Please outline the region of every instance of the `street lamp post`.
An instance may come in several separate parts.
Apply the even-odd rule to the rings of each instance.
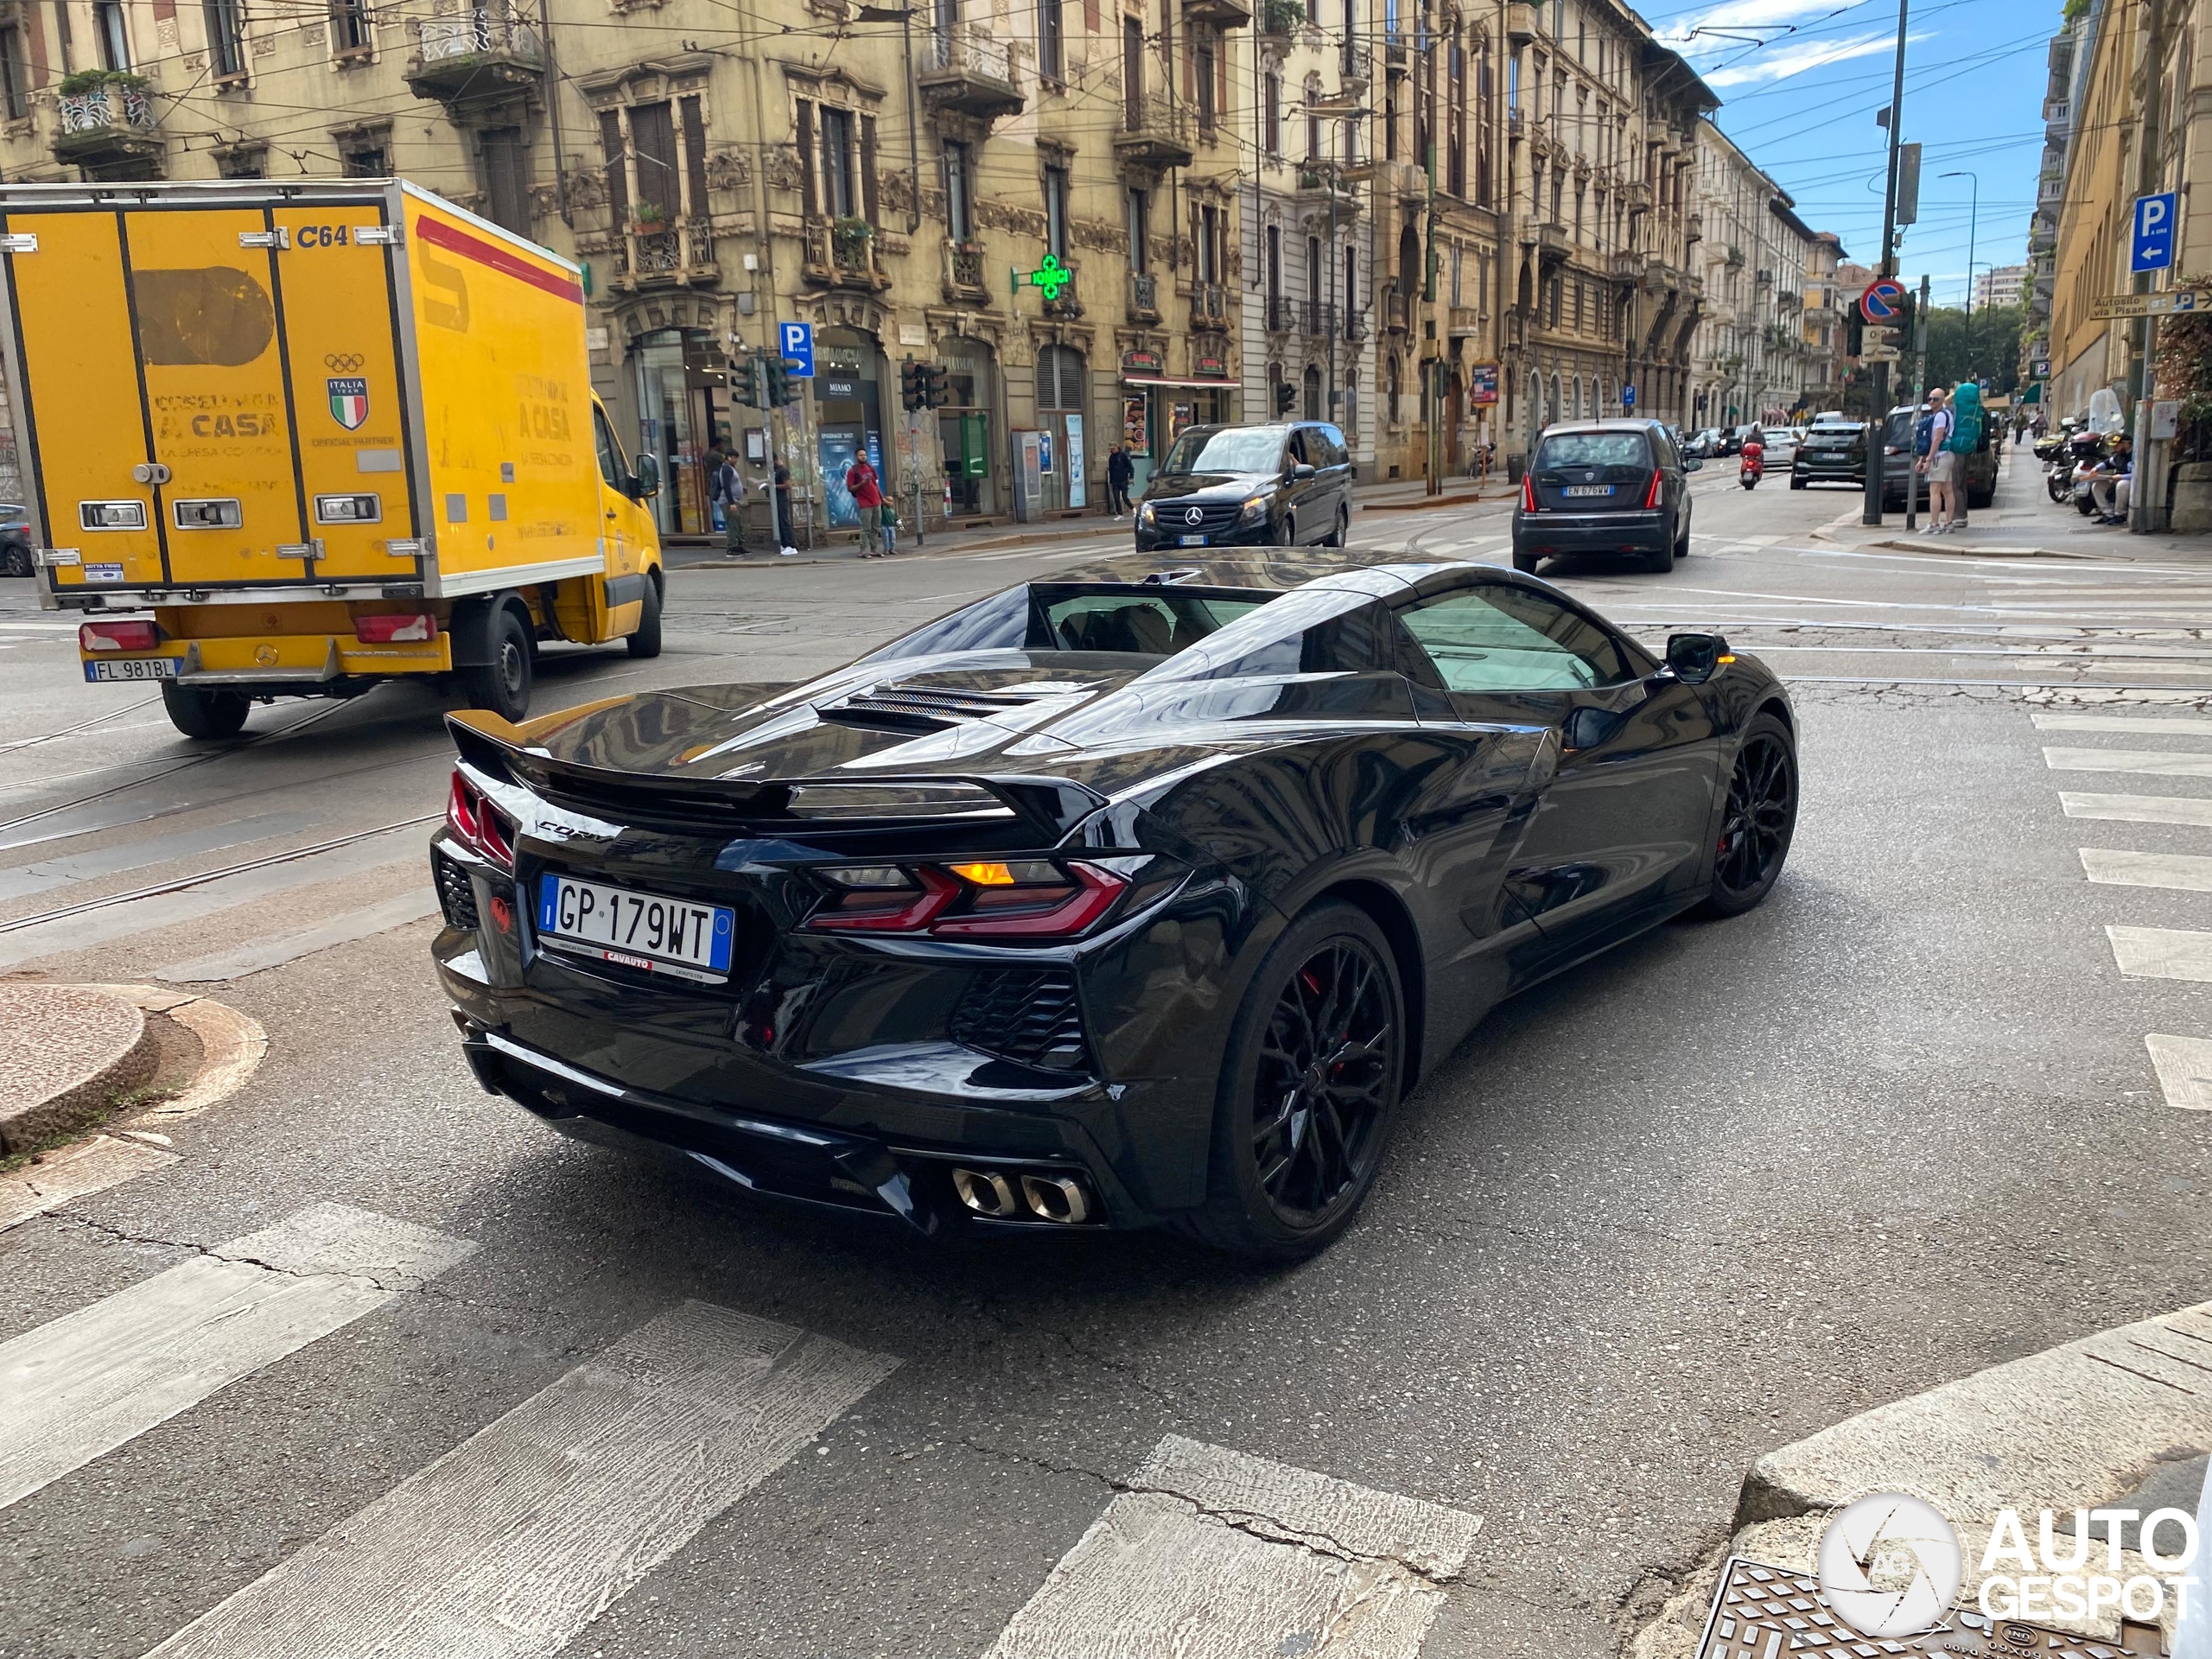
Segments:
[[[1970,201],[1969,255],[1965,308],[1966,358],[1967,378],[1975,378],[1974,372],[1973,323],[1974,302],[1973,287],[1975,260],[1975,241],[1978,221],[1978,175],[1969,168],[1944,172],[1940,177],[1967,176],[1972,182],[1972,194]]]

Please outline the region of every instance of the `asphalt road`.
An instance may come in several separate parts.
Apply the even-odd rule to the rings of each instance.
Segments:
[[[1324,1257],[1288,1272],[1255,1272],[1150,1235],[958,1250],[749,1206],[718,1187],[565,1143],[473,1085],[426,965],[429,921],[390,926],[206,989],[261,1020],[273,1047],[249,1089],[175,1134],[180,1162],[0,1234],[0,1342],[24,1336],[330,1200],[474,1245],[432,1278],[379,1281],[381,1299],[0,1507],[0,1656],[137,1656],[329,1538],[349,1516],[482,1451],[472,1436],[639,1327],[696,1301],[815,1333],[883,1361],[841,1360],[851,1394],[797,1421],[795,1451],[664,1549],[606,1541],[612,1605],[507,1650],[614,1656],[972,1656],[989,1648],[1167,1433],[1481,1515],[1484,1524],[1421,1650],[1430,1656],[1611,1654],[1632,1612],[1726,1535],[1741,1471],[1759,1453],[1877,1402],[2204,1294],[2212,1216],[2212,1122],[2169,1106],[2145,1058],[2145,1033],[2206,1033],[2202,984],[2120,974],[2107,926],[2212,928],[2212,893],[2088,881],[2078,849],[2212,854],[2212,568],[1845,550],[1810,534],[1852,501],[1700,478],[1694,556],[1665,577],[1587,565],[1546,571],[1641,634],[1714,626],[1792,678],[1802,719],[1805,803],[1789,872],[1765,907],[1737,921],[1672,925],[1498,1011],[1421,1089],[1360,1224]],[[144,981],[391,912],[424,887],[420,850],[448,772],[437,700],[410,690],[257,712],[240,747],[188,745],[140,690],[81,684],[67,627],[13,583],[0,594],[0,970],[56,980]],[[1110,528],[1047,550],[677,572],[661,659],[548,653],[540,709],[649,687],[813,672],[980,593],[1124,543]],[[1361,515],[1355,543],[1437,556],[1503,558],[1503,508]],[[2204,824],[2069,817],[2061,790],[2206,802]],[[433,1555],[455,1515],[435,1493],[391,1523],[393,1571]],[[181,887],[188,876],[329,841],[327,853]],[[2080,715],[2182,721],[2164,732],[2037,726]],[[2114,769],[2054,770],[2044,751],[2102,747]],[[281,1571],[270,1602],[239,1604],[272,1630],[288,1617]]]

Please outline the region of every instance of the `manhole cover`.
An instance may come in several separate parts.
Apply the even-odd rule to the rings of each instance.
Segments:
[[[1977,1659],[2159,1659],[2164,1652],[2160,1630],[2155,1626],[2126,1624],[2117,1641],[2100,1641],[2015,1619],[1990,1620],[1974,1611],[1954,1613],[1936,1630],[1915,1637],[1878,1640],[1862,1637],[1838,1620],[1826,1607],[1813,1575],[1732,1557],[1724,1567],[1696,1659],[1783,1659],[1792,1654],[1815,1654],[1840,1659],[1883,1659],[1891,1656]]]

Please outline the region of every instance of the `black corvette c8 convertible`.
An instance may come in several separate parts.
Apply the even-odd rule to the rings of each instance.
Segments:
[[[1688,908],[1738,913],[1768,894],[1788,854],[1798,797],[1794,714],[1776,677],[1712,634],[1675,634],[1662,661],[1543,582],[1485,565],[1357,563],[1357,555],[1256,550],[1189,557],[1138,555],[1033,582],[976,602],[807,684],[706,686],[620,697],[512,726],[486,712],[450,716],[461,757],[431,859],[445,918],[433,954],[477,1077],[569,1135],[688,1157],[745,1189],[912,1224],[1054,1233],[1164,1224],[1251,1256],[1294,1258],[1338,1234],[1373,1184],[1402,1099],[1498,1000]]]

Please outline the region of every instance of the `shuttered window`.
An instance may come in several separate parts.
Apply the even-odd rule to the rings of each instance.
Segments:
[[[490,217],[494,222],[524,237],[531,231],[530,154],[519,127],[490,128],[481,133],[480,143],[484,182]]]
[[[816,169],[816,148],[814,139],[814,105],[807,100],[797,100],[795,130],[799,164],[804,212],[810,217],[820,212]]]
[[[709,213],[706,168],[706,143],[701,99],[695,96],[680,99],[680,111],[683,140],[685,177],[688,196],[687,212],[693,217],[705,219]]]
[[[602,111],[599,118],[607,196],[613,220],[618,226],[626,224],[631,217],[620,116],[615,111]]]
[[[672,222],[681,208],[674,125],[667,103],[634,105],[629,112],[632,145],[635,162],[639,205],[641,209],[648,204],[658,208],[661,222]]]
[[[861,213],[872,226],[878,222],[876,150],[876,118],[863,114],[859,119],[860,137]]]
[[[1037,372],[1037,401],[1040,410],[1081,410],[1084,406],[1084,363],[1079,353],[1066,346],[1051,345],[1040,349]]]

